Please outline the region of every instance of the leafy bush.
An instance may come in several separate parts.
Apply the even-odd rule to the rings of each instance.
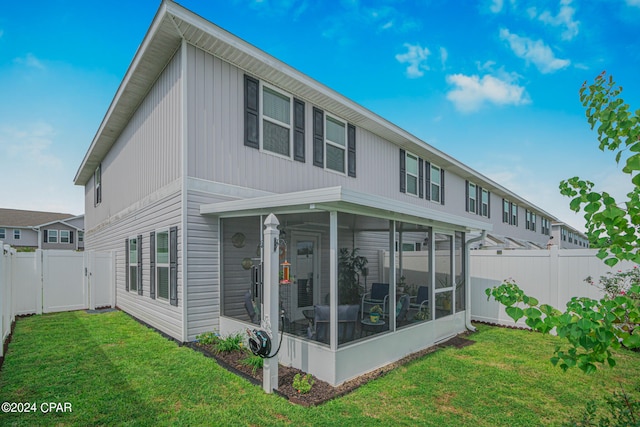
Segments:
[[[304,394],[308,393],[311,389],[315,381],[312,376],[312,375],[307,373],[306,375],[302,376],[299,373],[294,376],[292,387],[298,391],[298,393]]]
[[[214,345],[219,342],[220,338],[218,334],[214,332],[206,332],[196,336],[196,341],[203,345]]]
[[[217,351],[222,352],[231,352],[239,350],[242,350],[243,346],[243,336],[238,333],[232,334],[224,338],[219,338],[217,343],[215,343],[215,347]]]
[[[586,404],[585,413],[580,421],[573,420],[563,425],[569,427],[611,426],[612,427],[640,427],[640,401],[637,395],[635,396],[628,394],[623,390],[620,392],[614,392],[612,397],[606,397],[608,415],[602,414],[598,417],[598,406],[595,401],[591,401]],[[636,394],[640,391],[640,386],[636,386]]]
[[[264,360],[263,358],[257,355],[255,355],[251,354],[241,361],[241,363],[252,368],[252,372],[255,376],[256,371],[261,368],[263,368]]]

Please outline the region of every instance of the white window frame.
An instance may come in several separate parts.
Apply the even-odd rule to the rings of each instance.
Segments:
[[[129,237],[129,240],[126,257],[127,255],[129,262],[129,270],[125,273],[129,275],[129,291],[132,292],[138,293],[138,288],[141,284],[138,283],[138,250],[140,249],[140,245],[138,243],[138,236]],[[132,242],[135,242],[136,248],[134,260],[132,263],[131,248]],[[132,268],[135,268],[133,275],[132,273]],[[135,282],[135,288],[132,286]]]
[[[48,229],[47,232],[47,243],[53,243],[57,244],[58,242],[58,230],[54,229]]]
[[[6,229],[4,228],[0,228],[0,239],[6,239]]]
[[[471,182],[468,182],[468,189],[469,201],[468,199],[469,212],[472,213],[476,214],[477,212],[478,205],[477,194],[477,185]]]
[[[78,231],[77,234],[78,243],[80,243],[84,242],[84,231]]]
[[[480,206],[481,210],[480,212],[481,216],[485,217],[489,217],[489,199],[490,195],[488,190],[484,189],[482,189],[481,194],[481,202]],[[485,199],[485,194],[486,196],[486,202]]]
[[[513,203],[511,204],[510,205],[511,209],[510,210],[510,224],[516,226],[518,226],[518,205],[514,203]]]
[[[325,111],[324,118],[324,168],[329,171],[341,174],[346,175],[347,171],[348,131],[348,126],[347,122]],[[344,130],[344,139],[345,145],[343,146],[328,139],[327,123],[330,120],[337,122],[343,126]],[[343,169],[342,171],[331,168],[328,166],[327,155],[328,151],[327,146],[338,148],[343,151]]]
[[[14,233],[13,234],[14,240],[20,240],[21,238],[21,230],[19,229],[14,229]]]
[[[439,166],[432,164],[430,166],[430,200],[441,204],[442,196],[441,192],[442,188],[442,181],[441,183],[442,170]],[[435,188],[438,191],[434,191]],[[437,199],[435,196],[437,193]]]
[[[95,195],[94,206],[101,204],[102,198],[102,189],[101,166],[101,162],[96,169],[94,173],[94,183],[95,187],[94,192],[95,190]]]
[[[68,230],[59,230],[60,239],[60,243],[63,244],[69,244],[70,242],[70,231]],[[64,239],[63,234],[66,233],[66,241],[62,240]]]
[[[156,299],[169,303],[171,288],[170,268],[171,260],[171,246],[170,229],[162,229],[160,230],[156,230],[155,235],[155,279]],[[160,233],[166,233],[167,237],[167,263],[162,263],[158,261],[159,247],[158,242]],[[165,298],[160,295],[160,269],[166,268],[167,286],[167,297]]]
[[[293,157],[293,139],[294,129],[293,125],[294,121],[294,103],[293,96],[271,85],[264,83],[261,79],[260,84],[259,108],[260,112],[260,120],[259,124],[260,128],[260,151],[283,158],[291,160]],[[278,126],[280,126],[288,129],[289,141],[289,156],[268,149],[264,147],[264,140],[265,136],[264,125],[265,120]],[[280,121],[264,114],[264,92],[266,87],[266,90],[274,92],[280,96],[288,98],[289,102],[289,124]]]
[[[419,157],[409,152],[405,152],[405,187],[406,193],[411,195],[418,196],[419,192],[419,187],[420,183],[419,178]],[[410,158],[415,160],[416,170],[415,174],[409,172],[408,162]],[[415,178],[415,192],[409,192],[409,178],[411,177]]]

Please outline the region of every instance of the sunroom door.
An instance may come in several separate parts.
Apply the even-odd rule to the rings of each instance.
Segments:
[[[305,317],[305,310],[311,310],[306,312],[307,316],[312,316],[313,306],[320,302],[320,265],[319,258],[320,250],[319,246],[320,238],[318,234],[310,233],[296,233],[292,238],[291,264],[293,280],[292,286],[294,287],[292,294],[292,314],[294,319],[301,319]]]

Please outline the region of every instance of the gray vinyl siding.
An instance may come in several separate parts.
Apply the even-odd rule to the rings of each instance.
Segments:
[[[29,228],[11,227],[4,226],[0,228],[5,228],[5,238],[0,240],[5,244],[16,247],[31,247],[38,248],[38,236],[37,232]],[[14,239],[14,230],[20,229],[20,239]]]
[[[219,329],[220,304],[219,261],[219,226],[217,217],[205,216],[200,215],[200,205],[224,200],[219,197],[196,191],[189,191],[187,205],[187,217],[188,227],[186,240],[188,257],[187,274],[188,279],[186,320],[187,324],[187,340],[192,341],[198,334]]]
[[[102,202],[94,208],[94,177],[90,179],[85,188],[86,231],[107,220],[113,215],[127,208],[143,198],[177,179],[181,173],[182,156],[181,151],[182,130],[181,119],[181,71],[180,50],[168,64],[134,114],[118,139],[102,161]]]
[[[48,225],[41,228],[41,240],[42,238],[41,247],[43,249],[54,249],[71,250],[75,250],[78,244],[77,239],[78,233],[76,229],[60,222]],[[44,237],[44,230],[57,230],[57,243],[47,243]],[[73,233],[73,242],[65,243],[60,243],[60,232],[62,229]]]
[[[106,225],[85,233],[86,249],[100,251],[115,251],[116,275],[116,305],[124,311],[177,339],[182,340],[183,281],[182,238],[183,232],[181,222],[181,192],[177,191],[161,199],[148,203],[135,211]],[[150,298],[150,232],[162,229],[167,229],[172,226],[178,226],[178,306],[171,306],[168,301]],[[126,291],[125,282],[125,262],[126,258],[125,247],[125,239],[142,235],[142,279],[143,295]]]

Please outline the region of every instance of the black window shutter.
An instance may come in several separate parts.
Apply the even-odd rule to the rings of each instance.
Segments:
[[[324,167],[324,115],[323,111],[315,107],[313,109],[313,162],[314,166]]]
[[[487,215],[488,218],[491,218],[490,212],[491,210],[491,194],[492,193],[488,192]]]
[[[514,225],[513,218],[513,203],[510,202],[509,205],[509,221],[508,221],[510,225]]]
[[[425,160],[426,178],[426,198],[427,200],[431,200],[431,166],[430,162],[426,161]]]
[[[469,205],[470,203],[469,198],[470,194],[469,193],[469,181],[467,180],[465,180],[465,209],[468,213],[469,211]]]
[[[45,229],[44,232],[44,241],[42,242],[47,243],[48,241],[48,230]]]
[[[444,205],[445,203],[445,170],[443,169],[440,170],[441,178],[441,204]]]
[[[156,296],[156,283],[155,276],[156,270],[155,272],[156,263],[155,244],[156,246],[155,237],[155,232],[151,232],[150,235],[150,297],[155,300]]]
[[[356,177],[356,129],[354,125],[348,123],[348,175],[351,177]]]
[[[74,243],[74,232],[72,231],[70,231],[70,239],[69,243],[72,244]]]
[[[406,154],[405,150],[401,149],[400,150],[400,192],[405,193],[406,193]]]
[[[139,296],[143,294],[142,273],[142,235],[137,235],[137,254],[138,258],[137,267],[137,273],[138,281],[137,279],[138,292]]]
[[[303,101],[294,98],[294,160],[302,162],[305,162],[305,105]]]
[[[129,261],[129,239],[125,239],[125,287],[126,291],[129,291],[129,272],[130,268]]]
[[[244,96],[245,118],[245,122],[244,126],[245,130],[245,138],[244,145],[249,147],[259,149],[259,81],[245,74],[244,79]]]
[[[482,189],[483,188],[478,185],[476,187],[476,214],[481,215],[482,215]]]
[[[176,306],[178,305],[177,278],[177,256],[178,252],[177,247],[178,240],[177,235],[177,227],[173,226],[170,230],[170,297],[170,304]]]
[[[422,158],[419,158],[418,161],[418,194],[420,198],[424,198],[424,174],[423,170],[424,166],[424,162]]]

